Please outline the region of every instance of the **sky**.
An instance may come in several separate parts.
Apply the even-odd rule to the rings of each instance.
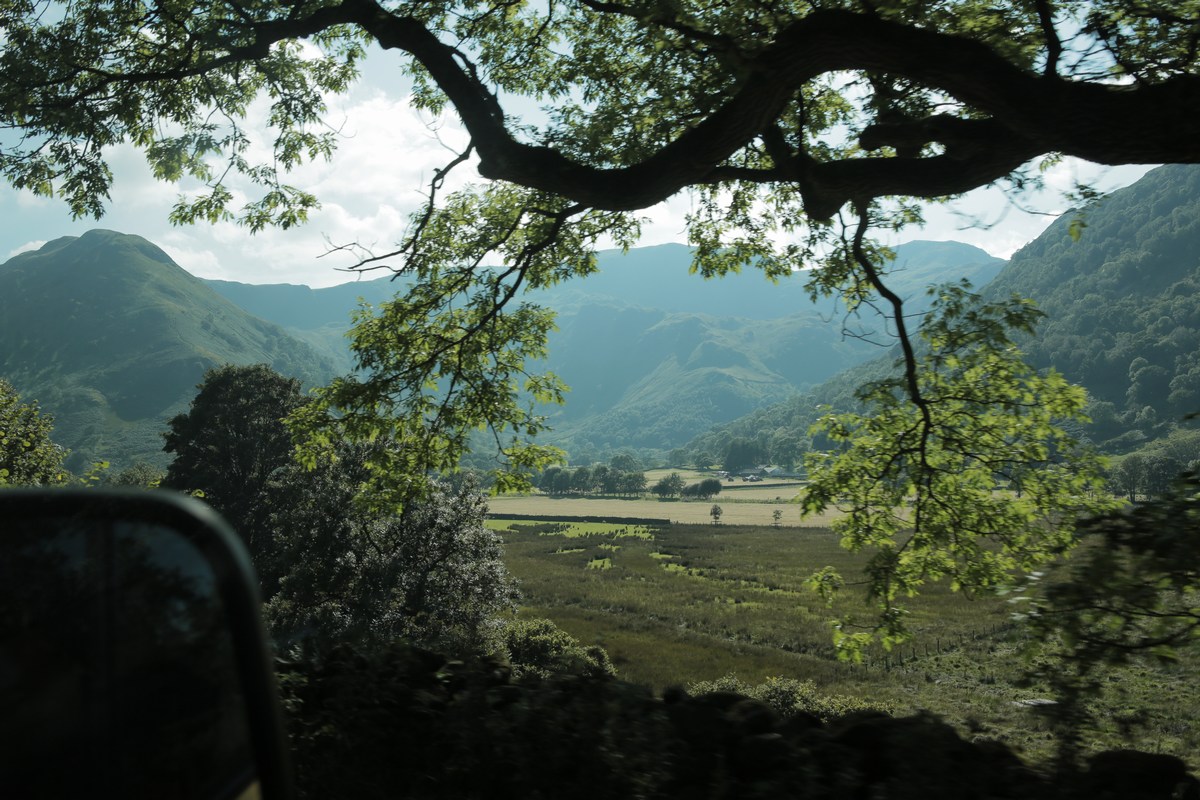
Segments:
[[[115,180],[104,218],[72,220],[65,202],[0,186],[0,262],[62,236],[76,236],[97,227],[143,236],[164,249],[182,268],[200,277],[255,283],[288,283],[322,287],[355,280],[355,274],[345,271],[355,261],[344,252],[331,252],[334,246],[358,243],[378,252],[388,252],[403,235],[408,215],[421,205],[424,189],[435,168],[443,166],[468,139],[452,114],[437,119],[413,110],[407,102],[406,85],[388,54],[376,53],[369,58],[361,81],[351,92],[330,102],[329,122],[341,130],[340,146],[331,161],[309,164],[292,173],[287,181],[316,194],[323,205],[302,228],[287,230],[267,230],[253,234],[231,222],[174,227],[167,220],[181,187],[155,180],[137,150],[123,145],[108,151]],[[949,205],[929,208],[924,228],[906,228],[889,245],[917,239],[963,241],[1004,259],[1038,235],[1067,205],[1062,196],[1079,180],[1094,181],[1105,192],[1135,182],[1149,167],[1103,168],[1068,159],[1045,174],[1046,192],[1021,198],[1019,207],[995,189],[978,190]],[[685,195],[646,210],[641,246],[686,241],[683,221],[691,205]],[[469,162],[456,169],[454,180],[460,185],[477,176]]]

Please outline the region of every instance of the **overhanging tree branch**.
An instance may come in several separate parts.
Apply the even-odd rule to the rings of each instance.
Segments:
[[[3,94],[6,112],[19,105],[22,124],[53,131],[70,110],[117,86],[114,104],[131,89],[258,65],[279,43],[329,34],[340,26],[362,30],[385,48],[411,54],[450,101],[476,144],[482,176],[561,196],[591,208],[624,212],[649,207],[687,188],[727,180],[758,182],[792,180],[798,184],[809,216],[826,220],[845,204],[891,195],[931,198],[955,194],[998,180],[1037,155],[1054,152],[1108,164],[1199,161],[1200,149],[1200,76],[1180,71],[1161,81],[1119,85],[1076,80],[1058,74],[1062,45],[1055,34],[1052,5],[1039,1],[1035,18],[1044,31],[1045,70],[1028,70],[988,43],[866,12],[821,10],[790,21],[764,41],[745,42],[683,22],[679,17],[608,2],[586,2],[587,14],[628,17],[698,46],[700,55],[728,74],[726,90],[696,106],[711,109],[694,118],[681,117],[670,136],[653,142],[647,155],[621,164],[555,146],[521,141],[508,123],[502,96],[486,83],[473,60],[482,57],[452,44],[433,24],[400,8],[393,12],[373,0],[347,0],[300,15],[295,7],[282,16],[258,19],[247,7],[236,7],[236,17],[176,46],[163,43],[163,59],[74,69],[24,70]],[[887,147],[910,153],[912,143],[939,146],[940,155],[815,158],[793,144],[790,160],[775,150],[770,161],[757,168],[736,164],[732,158],[791,116],[803,86],[821,77],[845,72],[896,76],[945,98],[957,110],[912,120],[876,120],[861,131],[860,145],[869,151]],[[68,135],[88,139],[98,136],[85,126]],[[539,44],[546,35],[546,22],[536,33]]]

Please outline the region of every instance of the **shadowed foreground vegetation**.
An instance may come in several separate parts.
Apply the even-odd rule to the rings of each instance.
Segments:
[[[1085,769],[1048,776],[1033,770],[1001,743],[965,739],[931,714],[901,718],[864,710],[838,717],[816,692],[781,693],[797,702],[787,707],[777,696],[756,700],[722,690],[694,697],[676,690],[657,698],[648,689],[601,676],[514,679],[507,665],[497,660],[450,661],[426,651],[400,646],[366,655],[342,646],[323,659],[285,666],[280,675],[289,714],[294,760],[303,797],[432,798],[724,798],[969,798],[1192,798],[1200,789],[1181,761],[1173,756],[1114,751],[1092,757]]]

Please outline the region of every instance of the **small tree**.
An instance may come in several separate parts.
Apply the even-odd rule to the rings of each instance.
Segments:
[[[709,513],[712,518],[714,526],[720,524],[720,520],[723,513],[722,508],[715,503],[711,508]]]
[[[1171,491],[1173,484],[1184,468],[1184,464],[1177,459],[1166,453],[1158,453],[1147,456],[1144,461],[1143,480],[1142,489],[1147,496],[1158,497],[1165,495]]]
[[[160,470],[142,461],[138,461],[105,481],[105,483],[112,486],[132,488],[157,488],[161,483],[164,473]]]
[[[1135,502],[1138,493],[1142,488],[1144,482],[1145,468],[1144,459],[1139,454],[1135,453],[1127,456],[1111,470],[1108,477],[1109,487],[1115,494],[1127,497],[1130,502]]]
[[[619,474],[618,483],[618,492],[625,495],[636,496],[644,492],[646,488],[647,480],[644,473],[640,472],[627,472]]]
[[[629,453],[622,453],[615,454],[610,460],[609,465],[610,469],[616,472],[635,472],[641,470],[642,466],[636,457]]]
[[[598,646],[585,646],[547,619],[514,619],[503,628],[502,643],[516,677],[530,675],[546,678],[556,675],[580,675],[599,677],[615,675],[616,671],[606,651]]]
[[[684,488],[684,481],[678,473],[672,472],[671,474],[659,480],[651,490],[661,498],[677,496]]]
[[[778,509],[774,509],[772,513],[774,527],[780,527],[783,514],[782,510]]]
[[[609,482],[610,468],[604,464],[598,464],[592,469],[591,476],[591,486],[593,492],[600,493],[606,492]]]
[[[572,474],[571,483],[571,490],[576,493],[581,494],[587,494],[591,493],[593,486],[593,477],[592,470],[588,467],[584,466],[579,468]]]

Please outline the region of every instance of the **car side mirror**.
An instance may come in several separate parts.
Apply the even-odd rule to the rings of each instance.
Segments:
[[[0,786],[8,797],[91,797],[268,800],[292,798],[284,734],[255,578],[242,543],[210,508],[191,498],[166,492],[0,489]]]

